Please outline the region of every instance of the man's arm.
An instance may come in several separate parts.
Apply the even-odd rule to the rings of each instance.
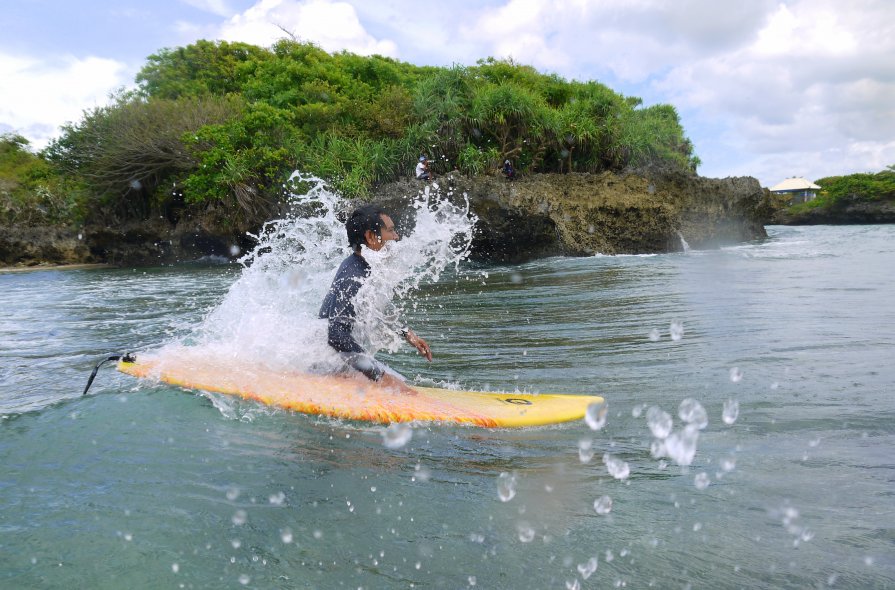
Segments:
[[[406,328],[401,332],[406,341],[417,349],[420,355],[424,356],[428,361],[432,362],[432,353],[430,348],[426,341],[417,335],[410,328]]]

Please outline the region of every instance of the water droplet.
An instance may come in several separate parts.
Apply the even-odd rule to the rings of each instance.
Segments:
[[[665,444],[663,440],[657,440],[652,441],[650,448],[650,452],[652,457],[658,459],[666,456]]]
[[[322,539],[323,535],[322,531],[318,529],[319,530],[314,530],[312,534],[314,539],[318,540]]]
[[[673,341],[680,341],[683,337],[684,331],[684,327],[682,321],[675,320],[671,322],[669,329],[670,336]]]
[[[431,477],[431,471],[427,468],[418,463],[415,467],[414,481],[418,481],[422,483],[425,483],[429,481]]]
[[[383,431],[383,443],[386,448],[393,449],[398,449],[403,447],[411,440],[413,431],[410,425],[405,423],[393,423]]]
[[[527,523],[523,521],[517,524],[518,537],[521,542],[526,543],[530,542],[534,539],[535,535],[535,530]]]
[[[649,332],[648,336],[649,340],[655,342],[660,340],[661,336],[660,330],[656,328],[654,328]]]
[[[595,510],[597,514],[601,515],[605,515],[610,513],[612,508],[613,502],[611,498],[607,495],[603,495],[595,500],[593,505]],[[584,577],[587,579],[587,576]]]
[[[671,433],[673,426],[673,421],[670,415],[656,406],[652,406],[647,411],[646,417],[648,425],[654,437],[661,439],[665,439]],[[652,456],[658,457],[656,454]]]
[[[240,493],[239,489],[234,487],[230,487],[226,492],[226,496],[229,501],[235,501],[239,497]]]
[[[598,561],[596,557],[591,557],[586,563],[577,565],[577,570],[584,580],[586,580],[597,570],[598,566]]]
[[[643,411],[646,407],[646,405],[644,404],[638,404],[633,407],[631,413],[632,417],[637,418],[638,418],[642,415]]]
[[[477,582],[477,580],[476,576],[469,576],[468,578],[468,582],[469,586],[476,586]]]
[[[729,377],[731,382],[736,383],[740,382],[743,377],[743,372],[737,367],[732,367],[729,372]]]
[[[809,447],[814,448],[820,445],[820,439],[819,437],[813,439],[809,441]]]
[[[690,424],[680,431],[671,433],[665,440],[665,447],[666,455],[679,465],[686,466],[691,464],[695,456],[699,434],[699,429],[694,425]]]
[[[701,472],[695,476],[694,481],[695,487],[699,490],[703,490],[707,488],[710,484],[710,480],[706,472]]]
[[[567,590],[580,590],[581,586],[579,580],[576,578],[572,580],[567,580],[565,583]]]
[[[238,578],[239,583],[242,585],[247,585],[250,583],[251,579],[247,574],[241,574]]]
[[[779,383],[777,382],[772,382],[770,386],[770,389],[775,390],[779,388]]]
[[[734,470],[736,461],[735,462],[735,458],[729,457],[731,458],[725,458],[720,461],[720,466],[724,472],[729,472]]]
[[[285,500],[285,495],[282,491],[269,496],[269,503],[272,505],[276,505],[278,506],[283,504]]]
[[[510,279],[513,284],[521,284],[523,280],[522,276],[520,273],[516,272],[511,274]]]
[[[592,439],[581,439],[578,444],[579,457],[580,463],[588,463],[594,456],[595,452],[592,448],[593,443]]]
[[[700,430],[706,427],[708,423],[707,413],[703,406],[696,400],[692,398],[687,398],[682,401],[678,410],[678,415],[683,421],[695,426]]]
[[[513,499],[516,494],[516,480],[515,476],[503,471],[498,477],[497,486],[498,496],[502,502],[507,502]]]
[[[596,402],[589,405],[586,410],[585,417],[585,422],[591,430],[600,430],[605,426],[608,412],[608,405],[604,402]]]
[[[231,546],[235,549],[239,549],[241,546],[241,541],[238,539],[232,539],[231,542]]]
[[[177,573],[179,572],[180,567],[178,563],[173,563],[171,566],[171,568],[172,572],[176,574]]]
[[[233,524],[237,526],[241,526],[245,524],[247,520],[247,514],[245,510],[240,509],[236,511],[232,517]]]
[[[293,534],[290,528],[286,527],[280,531],[281,535],[281,539],[284,544],[291,544],[293,541]]]
[[[630,472],[629,465],[625,461],[618,459],[607,453],[603,455],[603,460],[610,475],[616,479],[623,480],[629,476]]]
[[[732,425],[737,420],[739,412],[739,405],[737,400],[733,399],[729,399],[723,403],[722,420],[726,425]]]

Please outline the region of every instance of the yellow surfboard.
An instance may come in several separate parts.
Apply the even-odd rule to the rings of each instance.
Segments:
[[[590,395],[498,393],[462,391],[422,387],[415,387],[416,395],[396,393],[364,378],[313,375],[295,372],[281,372],[231,359],[219,359],[180,348],[177,354],[160,356],[141,356],[133,362],[119,361],[118,370],[140,378],[156,379],[177,386],[231,395],[303,413],[379,423],[422,421],[452,422],[484,427],[521,427],[553,424],[582,419],[589,404],[604,402],[602,397]]]

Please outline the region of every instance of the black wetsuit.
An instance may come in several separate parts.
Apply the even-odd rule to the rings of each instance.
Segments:
[[[385,372],[395,373],[384,364],[376,360],[359,345],[352,335],[356,314],[354,299],[363,283],[371,272],[369,263],[359,254],[352,254],[342,262],[320,309],[319,318],[328,319],[328,344],[341,354],[342,358],[349,366],[375,381],[380,380]]]
[[[339,352],[354,353],[365,353],[364,349],[355,341],[351,333],[356,317],[356,311],[354,307],[354,299],[363,283],[371,272],[369,263],[359,254],[351,254],[341,264],[320,309],[319,318],[329,319],[328,334],[328,344]]]

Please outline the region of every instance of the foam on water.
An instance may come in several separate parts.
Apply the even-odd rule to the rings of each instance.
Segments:
[[[220,357],[248,360],[269,366],[305,370],[331,366],[335,361],[334,354],[326,344],[326,321],[316,317],[339,263],[350,254],[343,220],[353,206],[317,178],[295,172],[290,178],[289,212],[284,218],[266,223],[256,237],[257,246],[239,261],[245,268],[220,305],[211,312],[185,343],[205,348]],[[406,312],[412,312],[417,306],[412,296],[421,284],[436,281],[447,268],[456,266],[468,255],[476,219],[467,206],[458,206],[439,194],[437,184],[412,199],[413,228],[378,252],[364,249],[363,255],[372,267],[371,275],[359,291],[355,304],[357,315],[355,336],[371,353],[381,350],[396,351],[404,341],[399,332]]]

